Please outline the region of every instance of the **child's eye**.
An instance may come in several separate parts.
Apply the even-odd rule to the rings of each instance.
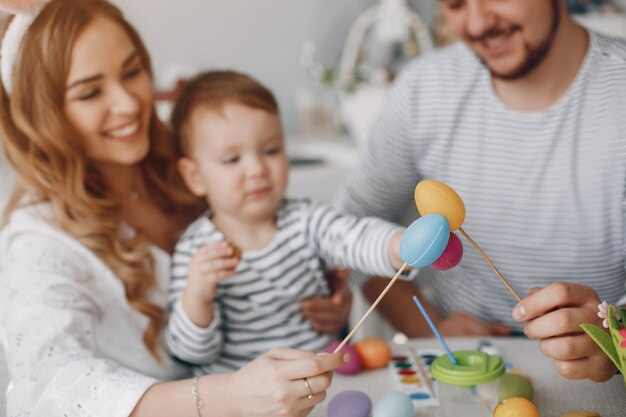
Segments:
[[[95,88],[95,89],[87,91],[86,93],[79,96],[78,99],[82,101],[85,101],[93,98],[99,95],[100,94],[100,90],[99,88]]]
[[[273,155],[281,153],[283,149],[282,146],[274,146],[266,149],[265,152],[268,155]]]
[[[223,158],[222,162],[225,164],[235,164],[239,161],[239,157],[237,156],[228,156],[230,157]]]
[[[135,77],[141,73],[143,69],[141,66],[140,66],[133,69],[132,69],[124,74],[124,79],[131,79]]]

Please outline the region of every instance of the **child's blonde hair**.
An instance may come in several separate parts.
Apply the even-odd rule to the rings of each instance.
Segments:
[[[2,104],[0,111],[1,134],[6,154],[18,176],[18,185],[4,214],[5,222],[26,193],[36,197],[36,201],[50,203],[60,227],[74,236],[103,260],[123,283],[129,304],[150,319],[144,335],[144,342],[154,357],[158,360],[159,333],[165,319],[165,311],[150,300],[150,293],[157,285],[147,239],[140,234],[134,239],[122,239],[119,234],[121,220],[118,213],[120,202],[114,196],[95,166],[91,164],[82,148],[78,133],[72,128],[63,112],[72,47],[79,34],[97,17],[103,17],[120,25],[134,44],[145,68],[152,75],[148,52],[136,31],[125,19],[118,8],[104,0],[52,0],[42,10],[23,37],[15,65],[10,97],[0,82]],[[158,119],[153,108],[149,129],[150,145],[149,155],[139,164],[152,198],[163,211],[181,218],[184,211],[190,219],[202,210],[204,203],[190,194],[182,184],[175,167],[176,149],[171,134]]]

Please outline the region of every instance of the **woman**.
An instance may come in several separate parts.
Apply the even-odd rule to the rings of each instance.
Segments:
[[[271,351],[235,373],[171,382],[158,382],[185,377],[186,369],[167,356],[160,346],[160,331],[165,320],[164,301],[159,289],[167,284],[167,265],[174,242],[189,220],[205,208],[181,186],[175,170],[175,151],[171,137],[155,116],[150,59],[139,37],[114,6],[102,0],[54,0],[46,4],[30,25],[22,18],[9,30],[2,48],[2,105],[0,115],[5,151],[18,176],[18,187],[7,209],[0,244],[5,288],[9,297],[4,301],[7,350],[13,386],[7,397],[8,415],[179,416],[303,416],[322,400],[330,383],[330,371],[344,362],[343,355],[319,355],[285,348]],[[13,63],[10,45],[16,52]]]

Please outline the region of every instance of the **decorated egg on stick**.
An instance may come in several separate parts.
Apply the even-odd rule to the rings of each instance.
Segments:
[[[486,254],[461,226],[463,225],[465,218],[465,206],[459,195],[449,186],[437,180],[429,179],[419,182],[415,189],[414,195],[416,206],[422,216],[438,213],[444,216],[448,220],[451,231],[458,230],[470,242],[517,300],[521,302],[521,298],[495,266]]]
[[[461,198],[452,188],[445,184],[435,180],[430,179],[419,182],[415,188],[414,195],[416,206],[419,212],[423,216],[434,214],[438,214],[442,215],[448,220],[451,231],[455,231],[463,225],[465,218],[465,206]]]
[[[450,227],[445,217],[440,214],[430,214],[421,217],[414,221],[406,230],[402,237],[400,245],[400,254],[403,260],[409,265],[418,268],[427,266],[434,262],[440,257],[447,245],[450,237]]]
[[[445,270],[450,269],[456,266],[461,261],[463,253],[463,246],[461,241],[459,237],[455,234],[451,232],[448,241],[447,245],[440,257],[429,266],[436,270]]]

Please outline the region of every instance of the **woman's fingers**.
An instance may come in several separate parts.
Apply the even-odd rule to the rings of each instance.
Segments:
[[[282,376],[289,380],[296,380],[311,377],[329,372],[345,364],[349,359],[349,355],[341,352],[330,354],[323,354],[315,355],[315,353],[292,349],[281,348],[274,349],[267,354],[269,358],[280,360],[275,365]]]

